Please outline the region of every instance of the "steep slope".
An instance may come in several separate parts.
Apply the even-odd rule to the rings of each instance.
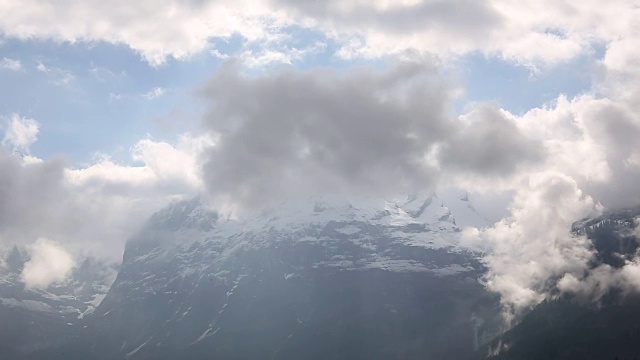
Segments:
[[[640,316],[640,297],[622,297],[612,296],[599,305],[580,303],[567,298],[542,303],[523,319],[521,323],[492,344],[494,349],[501,345],[504,350],[489,358],[493,360],[502,359],[532,360],[537,359],[577,359],[594,360],[635,359],[640,358],[640,325],[637,320]]]
[[[92,357],[139,359],[266,358],[301,359],[413,359],[463,359],[472,356],[476,347],[491,337],[495,329],[496,302],[477,281],[484,270],[473,253],[456,245],[460,229],[450,211],[437,197],[426,195],[387,202],[368,199],[347,202],[341,199],[317,198],[281,205],[276,212],[267,211],[243,220],[226,219],[205,207],[198,199],[175,204],[153,216],[141,232],[127,243],[121,270],[109,293],[91,318]]]

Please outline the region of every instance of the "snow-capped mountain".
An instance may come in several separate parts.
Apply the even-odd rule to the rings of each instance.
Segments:
[[[459,227],[453,214],[436,195],[423,195],[388,201],[364,199],[346,201],[340,198],[318,197],[282,204],[275,210],[265,210],[244,219],[226,218],[209,209],[198,199],[174,204],[154,215],[140,233],[128,242],[121,270],[109,293],[95,312],[91,325],[96,341],[90,354],[101,354],[108,358],[146,359],[173,358],[202,358],[206,355],[222,358],[395,358],[466,358],[493,333],[491,321],[495,314],[495,301],[477,281],[483,270],[474,253],[458,246]],[[469,202],[462,197],[457,201]]]

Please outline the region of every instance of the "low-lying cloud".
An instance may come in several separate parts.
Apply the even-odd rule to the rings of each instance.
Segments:
[[[31,258],[25,264],[20,276],[27,288],[45,288],[54,283],[64,280],[71,272],[75,264],[74,258],[58,242],[44,238],[40,238],[28,247]]]
[[[594,255],[591,244],[585,236],[576,236],[570,233],[571,225],[578,219],[597,214],[599,210],[590,197],[583,194],[574,180],[565,175],[554,173],[541,173],[531,177],[528,183],[516,193],[511,208],[511,217],[503,220],[482,232],[481,243],[489,251],[484,259],[488,269],[487,280],[488,288],[502,295],[501,301],[505,308],[505,314],[509,321],[516,317],[556,292],[558,288],[558,283],[565,274],[581,274],[587,269]]]

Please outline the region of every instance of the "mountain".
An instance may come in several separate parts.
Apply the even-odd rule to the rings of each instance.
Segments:
[[[460,228],[450,210],[435,195],[422,195],[391,201],[369,199],[349,200],[325,197],[285,203],[243,219],[230,219],[210,210],[198,199],[174,204],[154,215],[143,229],[128,242],[118,278],[88,324],[92,339],[91,356],[113,359],[150,359],[253,358],[310,359],[467,358],[496,332],[497,302],[478,281],[484,270],[474,251],[458,246]]]
[[[489,359],[516,359],[520,360],[535,359],[640,359],[640,296],[624,292],[619,289],[613,289],[596,303],[566,295],[558,299],[543,302],[526,315],[518,325],[490,343],[484,351],[495,354]],[[640,214],[640,208],[609,212],[597,218],[584,219],[574,224],[573,229],[574,233],[588,236],[594,245],[597,255],[593,265],[607,264],[614,268],[620,268],[625,264],[625,260],[633,258],[638,250],[638,239],[632,230],[636,227],[636,219]]]
[[[210,209],[198,198],[173,204],[153,215],[139,233],[128,241],[117,277],[100,305],[81,319],[81,332],[52,345],[30,353],[28,359],[263,359],[473,359],[478,348],[493,338],[498,330],[498,299],[487,292],[479,280],[485,271],[475,250],[461,247],[458,241],[462,223],[486,223],[464,195],[447,199],[461,215],[458,219],[436,194],[424,194],[390,201],[371,199],[346,200],[338,197],[315,197],[286,203],[236,219],[224,216]]]
[[[81,336],[83,328],[83,318],[92,312],[106,294],[116,276],[117,268],[93,258],[87,258],[76,268],[68,279],[60,283],[54,284],[46,289],[26,288],[20,277],[24,265],[29,259],[26,251],[14,246],[5,257],[5,266],[0,268],[0,349],[3,359],[18,358],[36,351],[61,345]]]

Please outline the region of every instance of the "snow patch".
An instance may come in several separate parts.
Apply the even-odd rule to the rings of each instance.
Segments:
[[[149,339],[133,350],[125,355],[126,358],[130,358],[132,356],[145,346],[151,339],[150,337]]]
[[[343,234],[348,235],[352,235],[357,233],[361,231],[361,229],[355,226],[351,225],[347,225],[347,226],[334,230],[336,231]]]
[[[375,261],[370,262],[363,267],[363,269],[379,269],[387,271],[396,272],[425,272],[429,269],[422,264],[418,262],[409,260],[402,260],[382,258]]]
[[[201,341],[207,337],[215,335],[220,329],[219,327],[212,331],[212,327],[209,327],[193,342],[189,345],[193,345]]]
[[[474,270],[472,267],[468,266],[464,266],[457,264],[453,264],[448,266],[436,269],[430,269],[429,271],[441,277],[455,275],[459,273],[472,271]]]

